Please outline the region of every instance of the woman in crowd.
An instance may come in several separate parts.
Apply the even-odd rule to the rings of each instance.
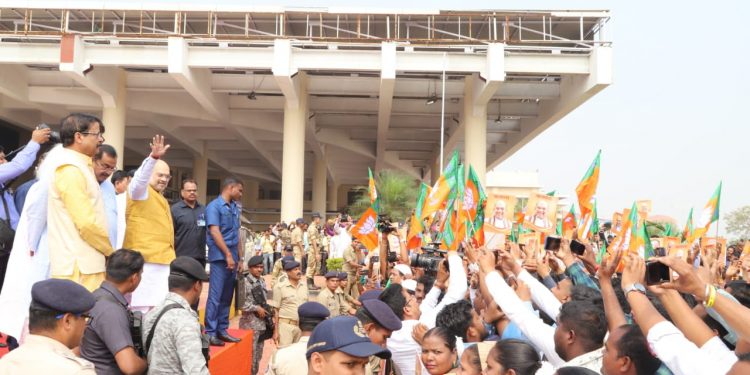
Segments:
[[[513,373],[516,375],[534,375],[543,366],[538,353],[528,342],[515,339],[509,339],[498,341],[489,353],[487,360],[487,367],[484,375],[508,375]]]
[[[423,365],[427,370],[430,375],[443,375],[451,372],[457,365],[457,360],[456,337],[450,334],[448,330],[442,327],[435,327],[425,333],[421,346],[422,350],[421,359]]]

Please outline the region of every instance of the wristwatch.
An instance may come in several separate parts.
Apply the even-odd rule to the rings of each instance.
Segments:
[[[644,286],[643,285],[639,283],[634,283],[636,284],[631,284],[624,287],[623,290],[626,297],[627,299],[628,294],[633,291],[639,292],[645,295],[646,294],[646,290]]]

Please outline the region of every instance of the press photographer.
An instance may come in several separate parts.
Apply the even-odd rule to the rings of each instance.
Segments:
[[[140,314],[135,315],[128,310],[128,303],[124,296],[134,291],[140,283],[144,262],[143,256],[138,252],[127,249],[119,249],[108,258],[106,266],[106,279],[102,282],[101,287],[93,292],[97,302],[91,312],[92,319],[85,329],[80,348],[82,357],[94,363],[97,374],[141,374],[146,372],[147,365],[142,348],[141,326],[142,319]]]

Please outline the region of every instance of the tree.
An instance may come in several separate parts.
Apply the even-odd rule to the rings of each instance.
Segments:
[[[743,206],[729,213],[725,216],[727,232],[732,235],[736,239],[750,239],[750,206]]]
[[[417,200],[418,190],[418,181],[409,176],[397,171],[391,170],[384,170],[375,176],[377,193],[380,201],[380,214],[389,216],[392,221],[406,222],[410,217]],[[367,194],[367,185],[355,188],[364,192],[349,208],[349,211],[353,217],[357,218],[371,205],[369,194]]]

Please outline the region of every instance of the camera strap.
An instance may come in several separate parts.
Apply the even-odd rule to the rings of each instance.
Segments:
[[[148,355],[153,337],[158,323],[164,314],[169,311],[176,308],[183,308],[182,306],[176,303],[172,303],[164,307],[157,317],[152,326],[146,339],[144,351]]]

